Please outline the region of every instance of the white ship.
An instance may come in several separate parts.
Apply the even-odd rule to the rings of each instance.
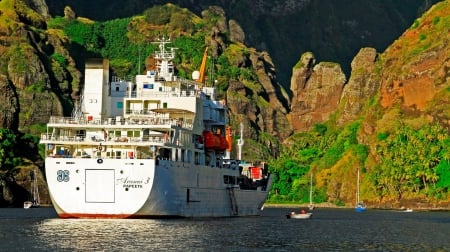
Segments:
[[[204,66],[193,74],[193,80],[186,80],[175,76],[173,62],[176,49],[165,46],[171,41],[162,40],[158,42],[159,50],[155,53],[156,69],[149,71],[144,75],[137,75],[132,82],[114,78],[110,81],[108,61],[103,59],[87,60],[85,71],[85,85],[82,96],[71,117],[51,117],[46,132],[41,135],[41,143],[45,144],[45,173],[53,205],[60,218],[145,218],[254,216],[260,215],[271,184],[270,175],[264,163],[255,165],[231,159],[231,131],[226,122],[227,109],[224,101],[215,100],[215,88],[202,85]]]

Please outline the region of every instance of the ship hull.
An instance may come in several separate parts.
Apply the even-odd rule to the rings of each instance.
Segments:
[[[238,185],[224,184],[224,177],[239,177],[239,172],[232,169],[205,166],[167,160],[141,159],[46,158],[46,175],[53,204],[60,218],[154,218],[177,217],[220,217],[243,216],[256,216],[261,214],[261,208],[267,196],[267,191],[262,187],[257,187],[252,190],[240,189]]]

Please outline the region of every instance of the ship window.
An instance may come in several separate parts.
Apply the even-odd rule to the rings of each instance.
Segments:
[[[154,84],[144,84],[143,87],[145,89],[154,89]]]
[[[159,91],[162,92],[162,87],[159,87]]]
[[[117,93],[118,91],[119,93],[120,89],[117,85],[115,88]]]

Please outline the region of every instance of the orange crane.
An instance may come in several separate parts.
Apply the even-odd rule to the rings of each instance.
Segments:
[[[199,83],[203,84],[203,83],[205,79],[205,75],[206,65],[207,61],[208,47],[206,47],[203,56],[202,61],[199,72],[200,73],[198,81]]]

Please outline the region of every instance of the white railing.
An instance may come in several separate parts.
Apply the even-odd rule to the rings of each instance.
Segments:
[[[51,116],[49,122],[49,124],[54,127],[71,125],[75,127],[94,125],[100,125],[104,126],[111,125],[151,125],[160,126],[164,125],[176,127],[180,127],[188,129],[192,129],[193,127],[192,123],[189,123],[175,119],[171,119],[163,116],[159,116],[136,118],[119,118],[121,119],[113,118],[108,118],[103,120],[95,118],[91,120],[87,120],[84,118],[79,119],[75,119],[71,117],[59,117]],[[125,115],[140,115],[140,111],[130,111]]]

